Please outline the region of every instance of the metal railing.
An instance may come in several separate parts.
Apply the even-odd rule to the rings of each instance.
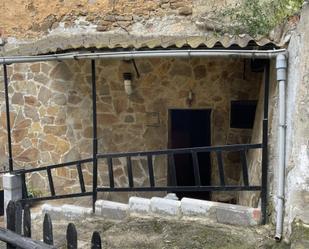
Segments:
[[[28,202],[48,200],[77,197],[92,195],[92,192],[88,192],[86,191],[84,179],[81,166],[86,163],[90,163],[93,162],[92,158],[75,161],[47,166],[35,168],[27,169],[16,170],[12,173],[16,174],[20,174],[22,176],[23,202]],[[80,185],[80,192],[71,194],[57,194],[55,190],[53,178],[52,173],[52,169],[62,168],[65,167],[76,167]],[[31,197],[33,198],[28,197],[28,193],[27,188],[25,176],[28,173],[39,172],[42,171],[46,171],[47,173],[50,195],[42,197]]]
[[[250,185],[246,152],[250,150],[263,148],[262,144],[238,144],[232,145],[206,147],[187,148],[150,151],[144,151],[117,153],[98,154],[96,160],[106,160],[108,170],[109,182],[107,186],[100,188],[97,184],[99,166],[96,170],[93,171],[93,176],[96,180],[92,184],[94,191],[87,192],[85,188],[84,178],[81,166],[83,164],[93,162],[92,158],[36,168],[26,169],[14,171],[15,174],[21,174],[23,177],[23,184],[22,182],[24,196],[22,202],[26,203],[47,200],[95,195],[99,192],[113,192],[164,191],[168,192],[189,191],[252,191],[262,191],[262,185]],[[76,167],[80,186],[80,192],[68,194],[60,194],[56,193],[51,169],[63,168],[64,167]],[[220,181],[220,185],[203,185],[200,173],[199,153],[204,153],[206,152],[212,152],[216,154],[219,177]],[[230,185],[226,183],[226,178],[222,153],[224,152],[236,152],[240,153],[242,173],[242,184],[236,185]],[[50,193],[48,196],[40,197],[28,197],[27,192],[27,187],[25,178],[25,174],[30,173],[39,172],[46,171],[47,175]],[[192,164],[194,176],[194,185],[190,186],[179,186],[177,183],[177,169],[174,158],[178,154],[189,154],[192,158]],[[162,155],[167,157],[170,170],[169,172],[171,180],[171,184],[164,186],[156,186],[154,171],[153,158]],[[138,187],[134,185],[134,179],[132,161],[132,157],[143,157],[147,158],[147,166],[148,170],[149,186]],[[119,187],[115,186],[115,181],[113,165],[113,159],[118,158],[126,158],[126,164],[128,180],[128,187]]]
[[[150,151],[145,152],[145,151],[121,153],[98,154],[97,159],[104,159],[107,161],[109,177],[109,187],[97,187],[97,191],[113,192],[144,191],[169,191],[167,192],[176,191],[260,191],[262,186],[250,186],[249,181],[248,168],[246,156],[246,151],[253,149],[261,149],[263,144],[237,144],[235,145],[231,145],[207,147],[184,148],[178,149],[173,149]],[[206,152],[212,152],[216,153],[217,162],[220,181],[220,185],[214,186],[206,186],[201,184],[200,166],[198,156],[199,153],[203,153]],[[242,170],[243,185],[228,185],[225,180],[224,165],[222,156],[222,152],[230,152],[233,151],[238,151],[240,154]],[[192,158],[194,178],[195,185],[191,186],[178,186],[176,174],[177,172],[174,156],[180,154],[189,154]],[[161,155],[167,156],[170,170],[171,183],[170,186],[158,187],[155,183],[154,172],[153,157]],[[132,157],[143,157],[147,158],[147,162],[149,182],[149,186],[143,187],[135,187],[132,170]],[[113,171],[113,159],[117,158],[126,158],[126,163],[129,187],[115,187]]]

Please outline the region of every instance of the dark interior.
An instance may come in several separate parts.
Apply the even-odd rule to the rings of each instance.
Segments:
[[[170,110],[170,139],[169,144],[171,149],[195,147],[210,146],[211,140],[211,133],[210,118],[211,110]],[[177,185],[180,186],[195,186],[193,166],[192,158],[191,154],[180,154],[174,156],[175,162]],[[207,152],[197,153],[198,157],[201,185],[204,186],[209,186],[211,183],[211,170],[210,153]],[[186,197],[210,200],[210,192],[200,192],[176,192],[178,198]],[[169,175],[168,183],[171,183],[171,176]]]
[[[233,128],[252,129],[254,124],[257,102],[256,100],[244,100],[240,101],[231,101],[231,106],[230,123],[230,127]]]

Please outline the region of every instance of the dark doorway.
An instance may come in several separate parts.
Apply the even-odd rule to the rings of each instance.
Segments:
[[[210,146],[211,142],[211,110],[206,109],[202,110],[183,109],[181,110],[178,109],[170,111],[169,146],[171,149],[195,147]],[[176,171],[177,186],[195,186],[193,166],[193,163],[191,154],[179,154],[174,156]],[[210,153],[206,152],[198,153],[198,158],[201,183],[202,186],[209,186],[211,182],[211,170]],[[186,197],[210,200],[210,192],[176,192],[178,198]],[[171,180],[170,173],[169,176],[168,181],[170,185]]]

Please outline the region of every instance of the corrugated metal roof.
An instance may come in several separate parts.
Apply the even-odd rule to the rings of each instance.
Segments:
[[[284,44],[277,44],[264,37],[254,38],[248,35],[240,35],[234,36],[226,35],[220,36],[216,35],[194,36],[139,36],[126,34],[104,33],[88,33],[84,34],[72,34],[50,35],[37,41],[21,44],[16,48],[4,51],[4,55],[34,55],[52,53],[69,50],[94,48],[97,49],[116,49],[120,48],[125,49],[144,49],[166,48],[175,47],[179,48],[188,47],[194,48],[201,47],[212,48],[215,46],[220,46],[227,48],[236,45],[242,48],[246,47],[252,43],[257,46],[263,46],[270,44],[280,47],[284,46]]]

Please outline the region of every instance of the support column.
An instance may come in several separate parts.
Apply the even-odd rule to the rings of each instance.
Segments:
[[[3,175],[3,179],[4,197],[4,213],[6,213],[6,208],[10,200],[18,200],[22,199],[22,179],[21,175],[15,175],[7,173],[8,174]]]
[[[13,170],[13,164],[12,147],[11,136],[10,117],[9,99],[8,88],[8,80],[7,69],[7,65],[5,64],[3,65],[4,77],[4,85],[5,95],[6,113],[6,120],[7,128],[8,146],[9,164],[9,171],[12,172]]]
[[[93,128],[93,194],[92,196],[93,212],[95,212],[95,203],[97,199],[97,156],[98,150],[97,131],[97,117],[96,98],[96,75],[95,60],[91,60],[92,83],[92,100]]]
[[[268,117],[269,95],[269,91],[270,69],[270,61],[266,61],[268,62],[265,64],[264,73],[264,112],[263,121],[262,142],[262,185],[261,200],[262,222],[263,226],[267,221],[267,209],[268,187]]]

